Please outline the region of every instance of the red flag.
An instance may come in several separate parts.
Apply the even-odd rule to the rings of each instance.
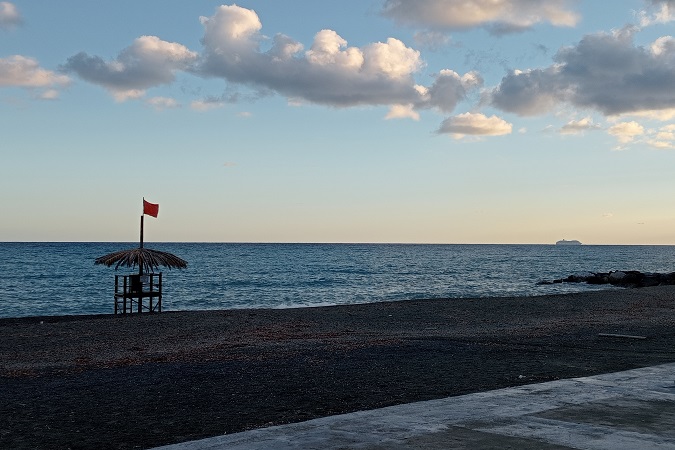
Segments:
[[[151,216],[157,218],[159,210],[159,204],[155,204],[148,202],[143,199],[143,214]]]

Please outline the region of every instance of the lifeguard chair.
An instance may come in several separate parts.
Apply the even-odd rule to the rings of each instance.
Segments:
[[[140,223],[140,246],[136,248],[116,252],[97,258],[94,264],[102,264],[109,267],[114,265],[116,271],[120,266],[129,267],[138,267],[138,274],[122,275],[115,275],[114,306],[114,314],[141,313],[145,312],[152,313],[162,311],[162,272],[154,273],[160,266],[180,269],[188,267],[186,261],[170,253],[144,248],[143,233],[144,215],[148,214],[156,218],[159,210],[159,205],[150,203],[143,199],[143,212]],[[147,298],[147,303],[143,301]]]
[[[162,311],[162,272],[159,273],[151,273],[143,275],[138,274],[122,275],[115,275],[114,310],[115,314],[119,313],[124,314],[136,312],[139,313],[146,312],[153,313]],[[147,305],[143,300],[148,298]]]

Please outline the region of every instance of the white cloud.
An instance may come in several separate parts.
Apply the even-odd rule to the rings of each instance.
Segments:
[[[115,60],[106,61],[97,56],[90,56],[83,52],[69,58],[64,66],[66,70],[76,73],[80,78],[105,88],[119,101],[141,98],[148,88],[173,82],[177,71],[189,69],[190,65],[196,61],[198,55],[181,44],[164,41],[154,36],[143,36],[136,39],[133,44],[122,51]]]
[[[254,40],[258,31],[262,29],[262,25],[255,11],[240,7],[235,4],[231,5],[222,5],[216,9],[216,14],[211,17],[200,16],[200,21],[207,31],[204,40],[204,45],[218,53],[227,54],[234,44],[255,44]]]
[[[638,123],[634,121],[629,122],[622,122],[614,125],[608,129],[608,133],[614,136],[623,144],[629,143],[633,141],[636,137],[645,134],[645,130],[643,126]]]
[[[660,140],[655,140],[651,139],[646,141],[649,146],[659,149],[675,149],[675,144],[672,142]]]
[[[649,119],[661,121],[663,122],[671,120],[675,118],[675,108],[665,108],[667,109],[655,110],[651,110],[639,111],[624,113],[615,117],[619,118],[634,117],[644,118]]]
[[[240,93],[228,88],[223,94],[216,96],[210,95],[198,100],[191,102],[191,108],[198,111],[206,111],[223,107],[228,104],[238,103],[243,97]],[[253,100],[257,97],[250,97],[249,100]]]
[[[559,68],[554,66],[543,70],[538,69],[525,71],[515,70],[502,79],[500,84],[492,93],[492,104],[503,110],[516,113],[523,116],[531,116],[543,114],[554,108],[559,103],[555,82]]]
[[[578,108],[589,108],[597,110],[607,116],[663,111],[675,108],[675,79],[672,75],[675,64],[675,48],[668,39],[661,38],[649,47],[636,46],[633,41],[634,28],[626,28],[610,33],[600,33],[585,36],[576,46],[561,48],[555,57],[555,63],[547,68],[522,71],[513,71],[503,78],[499,86],[492,91],[492,104],[500,109],[522,115],[534,115],[543,114],[558,106],[566,103]]]
[[[117,102],[124,102],[128,100],[135,100],[140,99],[145,96],[146,91],[143,89],[109,89],[110,93]]]
[[[20,14],[14,3],[4,1],[0,3],[0,29],[9,29],[19,25],[23,22]]]
[[[656,24],[664,24],[675,20],[675,1],[671,0],[647,0],[648,8],[637,13],[640,25],[644,27]]]
[[[388,113],[385,117],[385,119],[394,119],[409,118],[418,121],[420,118],[419,112],[415,111],[412,104],[406,105],[392,105],[390,108]]]
[[[305,54],[308,61],[312,64],[323,66],[331,66],[348,70],[360,69],[364,62],[364,54],[360,49],[352,47],[347,49],[347,42],[334,31],[330,30],[322,30],[316,34],[314,42],[310,50]],[[290,47],[293,49],[300,49],[301,45],[297,45]]]
[[[414,1],[406,0],[386,0],[383,7],[382,14],[401,24],[437,30],[459,30],[477,27],[483,27],[497,34],[522,31],[530,28],[539,23],[547,22],[555,26],[575,26],[581,17],[571,9],[572,1],[566,0],[418,0]]]
[[[58,98],[59,93],[57,89],[69,85],[70,81],[69,77],[41,68],[37,60],[19,55],[15,55],[5,58],[0,58],[0,87],[16,87],[28,89],[36,91],[35,98],[47,100],[52,100]]]
[[[175,99],[166,97],[153,97],[145,100],[145,103],[157,110],[173,109],[181,107],[180,105]]]
[[[303,45],[280,33],[273,38],[271,50],[264,52],[259,47],[264,38],[260,33],[262,24],[254,11],[233,5],[218,7],[214,16],[200,18],[205,30],[203,39],[204,53],[198,72],[205,76],[223,78],[230,82],[279,93],[296,102],[303,101],[339,107],[363,105],[384,105],[418,103],[421,97],[415,87],[412,75],[423,66],[419,52],[406,46],[400,41],[393,38],[359,47],[350,47],[345,39],[333,30],[322,30],[317,33],[310,48],[302,54]]]
[[[662,149],[675,149],[675,124],[670,124],[660,128],[656,130],[649,130],[650,137],[646,140],[647,144],[655,148]]]
[[[218,78],[227,81],[226,94],[194,101],[189,105],[194,110],[205,111],[244,99],[254,100],[259,97],[276,94],[284,96],[291,105],[317,104],[335,107],[386,106],[390,108],[387,118],[409,117],[417,120],[421,109],[435,109],[444,113],[452,112],[469,94],[482,86],[484,80],[476,71],[461,75],[451,70],[441,70],[429,87],[416,84],[414,77],[425,65],[418,51],[393,38],[356,47],[333,30],[325,29],[317,32],[309,48],[285,35],[279,33],[271,39],[262,34],[262,23],[255,11],[234,5],[217,7],[213,16],[199,18],[204,30],[201,55],[189,50],[181,44],[163,41],[153,36],[142,36],[111,61],[81,53],[69,58],[64,68],[79,75],[84,80],[105,87],[119,101],[143,97],[148,88],[173,82],[177,72],[181,71],[207,78]],[[250,93],[241,94],[245,88]]]
[[[585,131],[590,130],[596,130],[600,128],[600,125],[594,124],[592,118],[586,117],[579,120],[572,120],[559,129],[561,134],[581,134]]]
[[[630,144],[636,142],[658,149],[664,149],[666,150],[675,149],[675,124],[670,124],[657,128],[651,128],[647,129],[642,125],[635,121],[621,122],[617,123],[608,129],[608,133],[616,137],[620,144],[616,149],[623,150]]]
[[[479,113],[464,113],[444,120],[438,132],[443,134],[447,133],[454,134],[458,139],[465,135],[492,136],[511,134],[513,125],[494,115],[489,117]]]
[[[37,97],[38,98],[42,100],[55,100],[59,97],[60,93],[58,90],[54,89],[46,89],[38,94]]]
[[[378,42],[367,45],[364,50],[364,58],[362,70],[365,75],[373,77],[379,77],[384,76],[393,80],[408,80],[411,75],[419,70],[423,64],[420,58],[420,52],[407,47],[400,40],[393,38],[388,38],[386,43]]]
[[[670,36],[664,36],[657,39],[651,44],[650,49],[653,55],[658,57],[664,54],[668,54],[673,55],[675,48],[675,40]]]
[[[437,50],[448,46],[453,42],[450,36],[444,33],[436,31],[419,31],[421,32],[416,32],[413,36],[415,43],[420,46],[432,50]]]
[[[209,99],[204,99],[200,100],[196,100],[191,102],[190,106],[192,110],[203,112],[211,110],[220,108],[225,106],[225,102],[219,100]]]
[[[434,83],[425,92],[423,104],[428,107],[435,107],[444,112],[450,112],[454,110],[458,102],[466,98],[469,91],[479,88],[483,85],[483,78],[476,72],[469,72],[461,76],[457,73],[451,70],[441,70],[435,78]]]

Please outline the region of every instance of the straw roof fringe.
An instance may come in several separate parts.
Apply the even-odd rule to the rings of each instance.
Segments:
[[[186,261],[170,253],[144,248],[135,248],[116,252],[100,257],[95,260],[95,264],[102,264],[108,267],[115,266],[116,271],[120,266],[125,267],[134,267],[142,264],[143,272],[149,273],[161,266],[166,267],[170,269],[175,268],[179,269],[188,267]]]

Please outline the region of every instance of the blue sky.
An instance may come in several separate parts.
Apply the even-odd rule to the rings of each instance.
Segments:
[[[256,242],[542,243],[568,238],[591,244],[675,244],[675,43],[675,0],[503,0],[241,1],[237,3],[155,0],[106,2],[0,1],[0,241],[136,241],[142,198],[160,204],[159,219],[146,219],[146,241]]]

